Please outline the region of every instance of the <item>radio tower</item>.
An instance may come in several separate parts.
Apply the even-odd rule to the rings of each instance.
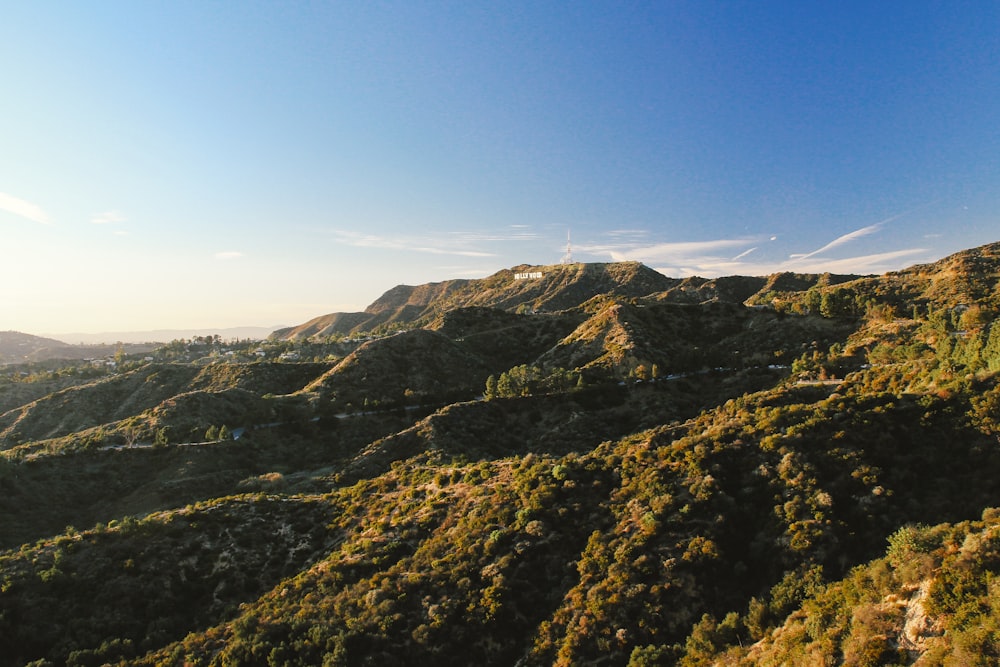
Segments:
[[[570,237],[570,230],[567,230],[567,238],[566,253],[561,260],[561,264],[571,264],[573,263],[571,242]]]

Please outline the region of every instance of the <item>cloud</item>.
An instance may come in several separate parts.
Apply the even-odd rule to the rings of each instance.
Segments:
[[[504,233],[466,232],[467,231],[449,232],[446,237],[452,241],[465,244],[471,243],[492,242],[515,242],[534,241],[540,238],[536,232],[530,230],[529,225],[510,225],[510,232]]]
[[[116,210],[112,210],[97,214],[91,218],[90,223],[98,225],[124,223],[127,219],[123,214]]]
[[[773,236],[766,235],[755,238],[736,238],[689,242],[661,243],[643,243],[639,238],[630,242],[608,233],[609,243],[577,246],[573,249],[579,253],[610,256],[613,261],[639,261],[669,276],[698,276],[709,278],[731,275],[746,275],[761,276],[788,271],[808,273],[877,274],[900,269],[909,263],[931,260],[926,248],[907,248],[878,253],[836,258],[824,257],[823,253],[875,233],[890,220],[885,220],[842,235],[819,249],[769,261],[765,256],[771,246],[760,245],[763,240],[774,240]]]
[[[891,218],[884,221],[855,230],[841,236],[818,249],[808,253],[793,256],[794,261],[801,261],[823,253],[866,236],[876,233],[888,222],[895,218]]]
[[[509,236],[496,236],[455,233],[444,239],[430,238],[387,237],[350,231],[336,230],[334,234],[338,242],[350,246],[435,254],[469,257],[494,257],[496,254],[465,247],[471,242],[511,240]],[[513,238],[520,238],[521,234],[515,234]]]
[[[746,239],[721,239],[708,241],[647,244],[615,244],[580,246],[575,247],[576,251],[594,254],[609,254],[613,261],[639,261],[647,264],[664,263],[672,264],[681,263],[720,261],[724,258],[717,255],[721,252],[725,252],[727,256],[731,250],[751,245],[755,241]]]
[[[42,208],[37,205],[22,199],[0,192],[0,209],[29,220],[43,224],[51,224],[48,216]]]
[[[800,262],[865,237],[879,232],[886,225],[898,219],[937,203],[941,200],[932,200],[886,218],[876,223],[858,229],[843,235],[837,238],[818,249],[808,253],[791,256],[794,261]]]
[[[219,260],[230,260],[240,258],[244,256],[243,252],[235,251],[223,251],[215,253],[214,257]]]
[[[743,275],[762,276],[789,271],[804,273],[867,274],[879,274],[903,268],[911,264],[932,260],[926,248],[906,248],[892,251],[834,259],[817,257],[804,260],[795,260],[775,262],[741,262],[738,258],[717,262],[680,262],[673,266],[664,267],[656,266],[657,270],[668,275],[697,275],[709,278],[732,275]]]
[[[910,257],[906,264],[913,263],[913,257],[928,252],[926,248],[910,248],[886,252],[836,259],[819,259],[813,262],[803,265],[796,263],[794,267],[796,271],[804,271],[810,273],[870,274],[879,274],[903,268],[904,262],[900,261]],[[781,270],[791,269],[786,263]]]
[[[732,261],[736,261],[741,259],[756,251],[758,249],[756,246],[746,250],[732,258]]]

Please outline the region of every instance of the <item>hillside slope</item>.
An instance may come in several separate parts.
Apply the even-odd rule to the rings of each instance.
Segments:
[[[634,264],[542,267],[543,278],[513,279],[513,274],[392,289],[356,321],[376,324],[351,340],[305,332],[243,346],[173,344],[90,377],[92,365],[24,366],[0,376],[0,665],[568,665],[995,664],[1000,658],[1000,611],[992,582],[1000,569],[1000,359],[1000,243],[882,276],[796,275],[673,280]]]
[[[64,342],[14,331],[0,332],[0,364],[24,362],[33,358],[38,352],[47,350],[52,351],[71,347]]]

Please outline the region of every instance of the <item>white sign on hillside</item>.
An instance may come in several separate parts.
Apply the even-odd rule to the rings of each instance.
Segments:
[[[539,271],[537,272],[515,273],[514,278],[515,280],[538,279],[543,278],[543,273]]]

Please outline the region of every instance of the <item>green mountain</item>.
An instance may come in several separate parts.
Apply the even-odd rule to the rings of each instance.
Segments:
[[[1000,325],[1000,244],[993,244],[883,276],[797,275],[672,280],[635,263],[517,268],[480,280],[393,288],[362,313],[324,316],[261,342],[175,341],[145,355],[120,356],[115,367],[69,362],[0,368],[0,665],[587,665],[996,664],[1000,659],[1000,618],[993,582],[1000,570]]]

